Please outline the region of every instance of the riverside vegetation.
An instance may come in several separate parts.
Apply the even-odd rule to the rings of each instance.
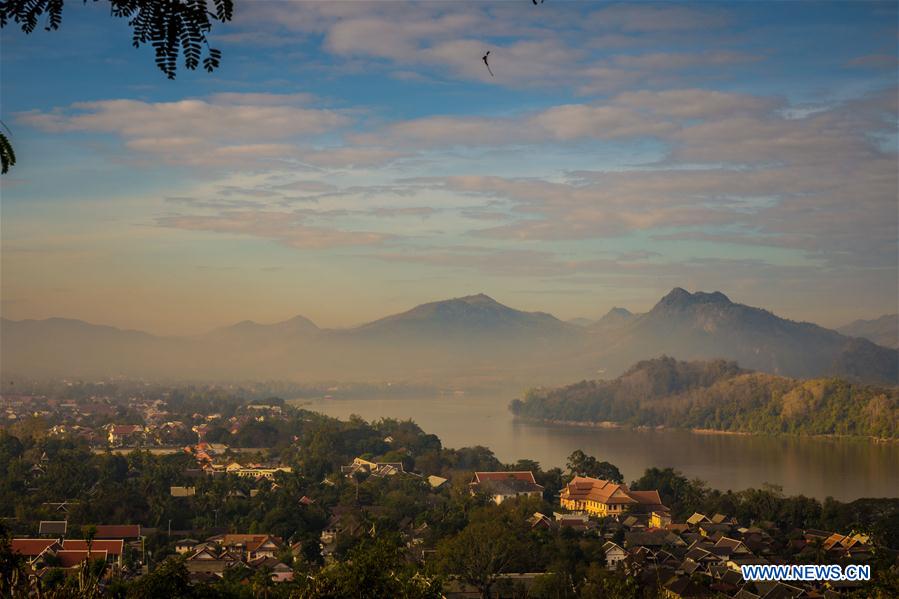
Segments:
[[[598,423],[611,422],[635,426],[657,426],[755,433],[784,433],[818,435],[839,435],[893,439],[899,438],[899,388],[864,385],[837,378],[803,380],[744,370],[732,361],[680,361],[664,356],[657,359],[641,361],[615,380],[591,380],[556,388],[540,388],[529,390],[523,400],[513,400],[509,409],[518,416],[536,420]]]

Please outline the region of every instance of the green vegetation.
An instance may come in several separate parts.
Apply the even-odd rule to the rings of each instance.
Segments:
[[[742,370],[735,363],[721,360],[688,362],[664,357],[640,362],[619,378],[609,381],[585,381],[556,389],[535,389],[528,392],[523,400],[514,400],[509,408],[518,416],[543,420],[589,422],[613,422],[636,426],[659,426],[759,433],[781,433],[899,438],[899,388],[861,385],[838,379],[799,380]]]

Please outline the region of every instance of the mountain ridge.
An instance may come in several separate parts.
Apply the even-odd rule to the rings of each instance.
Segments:
[[[470,383],[475,380],[510,381],[516,384],[549,383],[594,376],[599,371],[612,377],[642,359],[663,353],[682,359],[730,359],[754,370],[799,377],[840,375],[852,379],[896,385],[899,352],[861,338],[849,337],[814,324],[786,320],[764,309],[734,303],[722,292],[690,292],[677,287],[660,299],[648,313],[634,314],[624,308],[614,308],[593,325],[586,327],[562,321],[546,312],[526,312],[509,307],[482,293],[421,304],[407,310],[348,329],[320,328],[302,315],[270,325],[245,320],[195,337],[159,337],[146,333],[64,319],[2,321],[3,370],[71,375],[128,374],[137,376],[274,378],[312,380],[428,380]]]

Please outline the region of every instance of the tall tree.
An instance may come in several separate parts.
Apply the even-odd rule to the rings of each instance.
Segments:
[[[486,520],[471,523],[456,536],[439,544],[437,548],[436,568],[443,574],[456,576],[461,580],[477,588],[483,598],[488,599],[492,596],[492,590],[500,575],[513,571],[516,564],[520,562],[527,547],[514,529],[505,523],[494,520]]]
[[[570,476],[586,476],[610,481],[616,483],[623,483],[623,476],[618,468],[614,465],[605,461],[599,461],[594,457],[584,453],[581,449],[577,449],[568,458],[567,465]]]

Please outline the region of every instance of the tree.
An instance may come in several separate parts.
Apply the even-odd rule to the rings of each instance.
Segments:
[[[192,596],[188,570],[182,557],[171,557],[162,562],[154,571],[137,579],[134,584],[129,590],[128,597],[132,599],[152,599],[160,597],[166,597],[174,599],[185,599]]]
[[[128,19],[128,24],[132,29],[132,45],[136,48],[148,43],[154,48],[156,66],[170,79],[175,79],[179,55],[183,57],[183,66],[194,71],[201,64],[206,71],[213,72],[221,63],[221,50],[209,46],[207,37],[215,21],[224,23],[231,20],[233,13],[233,0],[109,0],[112,16]],[[64,0],[7,0],[0,3],[0,28],[5,28],[9,22],[16,22],[27,35],[33,32],[43,17],[45,31],[57,30],[61,26]],[[0,131],[0,173],[5,174],[16,162],[16,157],[9,139]],[[207,51],[203,57],[203,46]]]
[[[476,587],[484,599],[490,598],[492,589],[501,574],[511,572],[526,550],[526,546],[514,529],[506,523],[491,519],[471,523],[457,535],[440,543],[437,548],[436,567],[440,573],[456,576],[463,581]]]
[[[316,575],[302,582],[298,597],[302,599],[393,597],[409,599],[436,599],[442,595],[438,581],[423,576],[405,563],[398,537],[390,536],[365,540],[349,552],[348,559],[325,567]]]
[[[569,474],[573,476],[586,476],[610,481],[619,484],[623,482],[623,476],[618,468],[614,465],[605,461],[598,461],[595,457],[585,454],[582,450],[578,449],[571,454],[568,459],[567,466],[569,470]]]
[[[206,55],[202,61],[204,69],[211,72],[220,65],[221,51],[208,45],[207,34],[211,31],[213,21],[228,22],[233,16],[233,0],[130,0],[108,0],[111,6],[111,15],[120,18],[126,18],[133,31],[132,42],[135,49],[148,42],[155,50],[157,67],[170,79],[175,79],[178,57],[183,54],[184,67],[193,70],[200,66],[202,49],[206,45]],[[45,31],[57,30],[61,24],[64,0],[8,0],[0,5],[0,27],[4,27],[11,21],[19,24],[24,32],[30,34],[37,26],[42,16],[46,14]],[[210,3],[216,12],[208,11]]]
[[[26,597],[30,595],[27,575],[25,565],[25,560],[20,554],[13,551],[9,535],[5,526],[0,522],[0,596],[11,597]]]
[[[4,133],[0,131],[0,174],[6,174],[11,166],[14,166],[16,162],[16,157],[12,145]]]

